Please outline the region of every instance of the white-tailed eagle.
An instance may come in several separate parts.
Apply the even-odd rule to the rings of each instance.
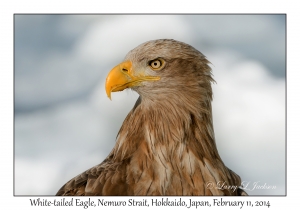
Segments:
[[[129,52],[122,63],[113,68],[108,75],[106,81],[106,93],[110,99],[112,92],[121,91],[129,87],[138,93],[140,97],[126,118],[117,136],[116,143],[108,157],[101,163],[80,174],[66,183],[57,193],[57,195],[85,195],[89,196],[96,195],[247,195],[240,187],[241,181],[240,177],[224,165],[216,146],[213,127],[211,102],[212,98],[212,92],[211,83],[214,81],[212,77],[209,62],[204,55],[190,45],[178,41],[166,39],[145,42]]]

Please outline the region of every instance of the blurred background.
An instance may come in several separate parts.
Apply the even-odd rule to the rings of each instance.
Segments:
[[[128,90],[112,94],[112,102],[107,98],[104,87],[105,79],[109,70],[123,60],[128,51],[145,41],[162,38],[171,38],[190,44],[203,53],[211,61],[214,77],[217,83],[213,85],[214,95],[213,106],[214,128],[218,150],[225,164],[242,177],[247,192],[251,195],[285,195],[286,189],[285,104],[286,52],[286,15],[281,15],[14,15],[14,113],[15,121],[14,146],[15,164],[14,191],[15,195],[54,195],[63,184],[85,170],[103,161],[114,145],[117,133],[124,119],[133,106],[138,96],[135,92]]]

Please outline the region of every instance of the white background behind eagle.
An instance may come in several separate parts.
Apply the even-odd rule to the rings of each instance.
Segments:
[[[211,61],[214,78],[217,82],[213,87],[214,94],[213,107],[214,127],[217,145],[221,157],[226,165],[241,176],[242,180],[250,183],[248,188],[252,189],[254,183],[276,186],[276,189],[246,191],[251,195],[285,195],[285,189],[285,33],[285,15],[164,15],[160,16],[116,15],[95,16],[89,15],[15,15],[15,195],[53,195],[66,181],[87,169],[101,162],[112,149],[117,133],[124,119],[136,101],[137,93],[130,91],[114,93],[111,102],[106,96],[104,86],[105,78],[110,69],[123,60],[128,51],[145,41],[162,38],[173,38],[191,45],[203,53]]]

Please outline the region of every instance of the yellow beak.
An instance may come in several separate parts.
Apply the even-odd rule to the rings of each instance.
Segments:
[[[160,77],[146,76],[142,75],[136,76],[133,75],[134,72],[131,61],[126,61],[122,63],[113,68],[109,73],[106,79],[106,83],[105,86],[107,95],[111,100],[111,92],[114,92],[121,91],[127,88],[140,85],[141,82],[146,81],[156,81],[160,79]]]

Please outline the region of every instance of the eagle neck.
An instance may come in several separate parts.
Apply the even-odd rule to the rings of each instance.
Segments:
[[[138,195],[162,195],[175,193],[184,195],[199,194],[198,189],[206,190],[203,187],[203,183],[213,180],[219,180],[227,176],[223,175],[228,172],[221,159],[218,153],[214,139],[211,112],[211,104],[194,103],[195,107],[190,107],[184,103],[179,103],[186,99],[176,100],[169,98],[162,101],[150,101],[139,99],[134,107],[125,120],[119,133],[116,146],[114,149],[114,158],[116,162],[125,162],[131,164],[127,172],[128,182],[133,183],[140,183],[141,186],[146,186],[144,192],[142,189],[133,187],[133,191]],[[179,192],[173,192],[174,190],[171,186],[180,184],[178,188]],[[198,179],[203,181],[193,182]],[[184,191],[184,189],[190,189],[190,191]],[[207,171],[208,177],[204,175]],[[219,168],[221,172],[217,171]]]
[[[192,97],[186,94],[184,95],[177,95],[173,97],[168,97],[161,100],[157,100],[141,99],[140,108],[143,118],[143,125],[144,137],[147,141],[149,146],[153,152],[162,146],[167,145],[174,146],[173,150],[180,149],[190,150],[194,151],[195,155],[201,158],[214,159],[220,159],[215,142],[210,98],[203,100],[199,100],[199,97]],[[168,155],[172,156],[173,152],[171,148]]]
[[[187,97],[178,95],[177,97],[169,97],[162,100],[154,100],[146,98],[139,98],[131,111],[126,118],[118,134],[116,145],[112,152],[114,159],[121,161],[128,158],[142,148],[147,147],[147,151],[151,154],[155,155],[160,148],[165,148],[165,155],[169,160],[173,156],[175,152],[180,156],[184,150],[188,151],[191,150],[195,156],[202,159],[205,158],[211,160],[221,160],[217,150],[214,137],[213,124],[211,110],[211,104],[210,100],[202,101],[197,98]]]

